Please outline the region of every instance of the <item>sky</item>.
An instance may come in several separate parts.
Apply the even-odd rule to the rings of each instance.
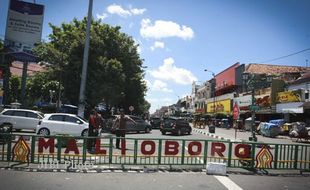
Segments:
[[[281,65],[305,66],[308,59],[310,64],[310,54],[309,50],[281,59],[269,61],[276,58],[288,55],[310,48],[310,0],[155,0],[94,0],[92,15],[96,19],[101,19],[101,22],[115,26],[121,26],[121,31],[133,37],[139,47],[139,53],[146,71],[145,80],[148,87],[146,98],[151,104],[151,113],[163,106],[174,104],[178,99],[191,94],[191,86],[194,81],[201,83],[212,78],[211,73],[203,70],[208,69],[216,74],[237,62],[242,64],[257,63]],[[45,5],[43,30],[42,35],[42,40],[48,40],[48,35],[52,32],[47,23],[58,25],[64,22],[68,23],[74,18],[80,19],[87,15],[88,5],[88,0],[36,0],[36,3]],[[0,37],[4,39],[8,5],[9,0],[0,0]],[[28,2],[35,2],[28,0],[24,0]]]

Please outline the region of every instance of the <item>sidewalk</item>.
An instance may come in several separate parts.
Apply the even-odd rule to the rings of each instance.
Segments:
[[[205,128],[194,128],[191,124],[192,128],[192,131],[197,133],[205,135],[213,138],[235,142],[242,142],[249,141],[249,137],[253,136],[251,135],[253,134],[249,131],[240,130],[236,130],[233,128],[228,128],[230,129],[216,127],[215,129],[215,133],[209,133],[209,129],[207,125]],[[287,143],[291,142],[291,141],[290,137],[286,136],[282,136],[280,135],[275,138],[264,137],[256,134],[257,138],[258,136],[258,141],[262,141],[264,142],[268,141],[268,142],[272,143],[275,141],[288,141]]]

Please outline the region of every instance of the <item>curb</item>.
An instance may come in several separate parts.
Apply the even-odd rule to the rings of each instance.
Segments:
[[[4,170],[9,171],[35,172],[39,172],[60,173],[83,173],[87,174],[108,173],[135,173],[139,174],[148,173],[148,174],[157,173],[167,174],[172,173],[197,174],[207,174],[207,173],[206,169],[192,169],[194,170],[186,169],[163,169],[161,168],[157,169],[147,168],[147,167],[136,169],[129,169],[113,168],[97,169],[93,169],[89,170],[85,169],[80,170],[78,169],[68,169],[70,170],[62,169],[39,169],[35,168],[15,167],[12,168],[8,167],[0,167],[0,171]],[[242,171],[228,170],[226,175],[229,176],[230,174],[235,175],[247,175],[266,176],[270,176],[293,177],[310,177],[310,173],[308,172],[302,173],[304,172],[296,171],[284,172],[276,173],[278,172],[273,172],[251,171]]]
[[[201,134],[217,139],[224,140],[232,142],[248,142],[247,140],[239,139],[233,139],[222,137],[218,135],[213,134],[200,129],[194,128],[192,126],[192,131],[196,132],[200,134]],[[275,137],[275,139],[286,139],[290,140],[291,138],[292,137],[284,136],[278,135],[280,136]]]
[[[223,137],[218,135],[213,134],[208,132],[206,132],[200,129],[192,128],[192,131],[197,132],[197,133],[205,135],[216,139],[229,141],[230,142],[245,142],[245,140],[239,139],[231,140],[233,139]]]

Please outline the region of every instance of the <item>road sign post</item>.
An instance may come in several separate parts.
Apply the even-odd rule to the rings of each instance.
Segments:
[[[129,111],[131,112],[131,116],[134,109],[134,106],[129,106]]]

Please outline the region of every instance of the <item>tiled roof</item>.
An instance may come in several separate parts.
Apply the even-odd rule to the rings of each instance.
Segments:
[[[28,76],[34,75],[34,74],[38,72],[42,72],[46,70],[45,67],[40,65],[36,63],[28,63],[28,67],[27,72]],[[15,61],[14,63],[13,61],[11,68],[10,66],[10,71],[12,75],[19,76],[21,77],[22,76],[23,68],[23,63],[21,62]]]
[[[303,75],[294,82],[294,84],[298,84],[306,82],[309,82],[310,80],[310,71],[309,71]]]
[[[273,74],[292,73],[303,73],[309,71],[310,71],[310,68],[305,67],[291,66],[270,65],[266,64],[247,64],[245,68],[245,73],[265,74]]]

